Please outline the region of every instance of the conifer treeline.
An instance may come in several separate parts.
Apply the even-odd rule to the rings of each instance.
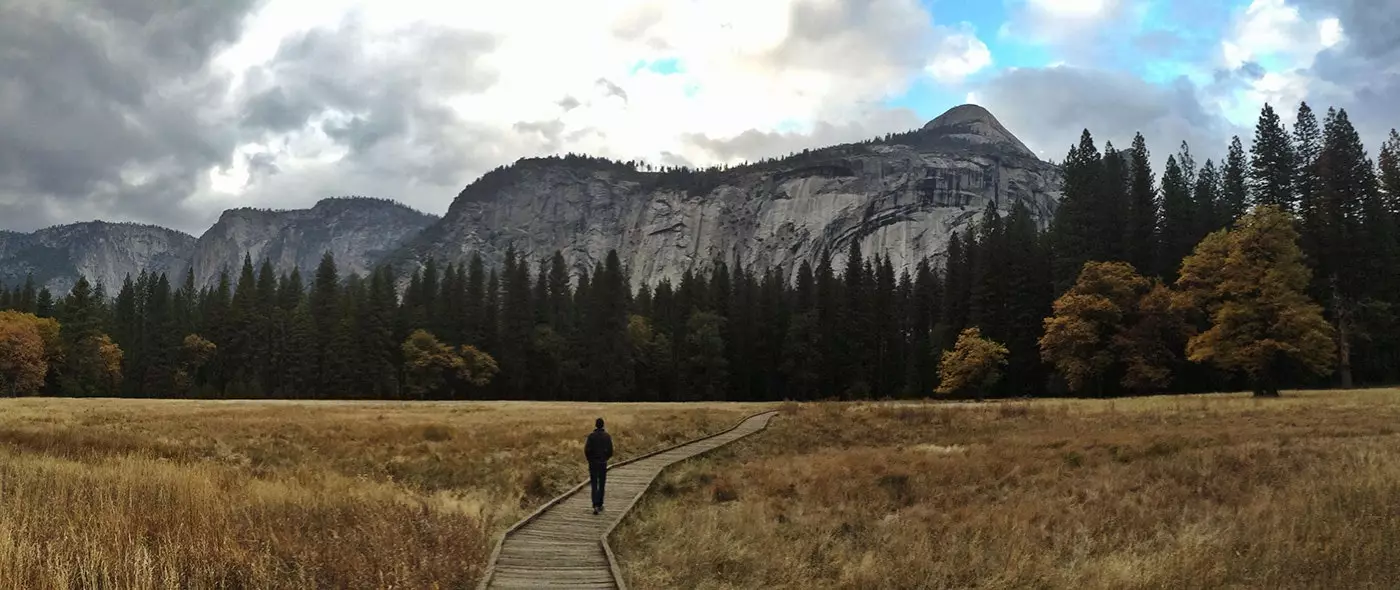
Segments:
[[[0,305],[109,333],[123,351],[121,394],[138,396],[630,400],[757,400],[928,396],[938,387],[938,359],[968,327],[1007,347],[1005,374],[993,396],[1053,395],[1071,393],[1041,359],[1039,342],[1054,299],[1071,287],[1088,261],[1127,261],[1143,275],[1173,282],[1184,258],[1207,234],[1228,226],[1255,205],[1275,205],[1293,214],[1312,275],[1310,292],[1336,330],[1342,362],[1335,378],[1309,381],[1301,372],[1284,386],[1374,384],[1400,382],[1400,136],[1393,131],[1373,165],[1344,111],[1329,110],[1321,124],[1304,103],[1291,132],[1266,105],[1249,150],[1235,137],[1225,161],[1196,163],[1185,143],[1168,159],[1159,182],[1141,134],[1127,150],[1098,149],[1087,129],[1064,159],[1065,193],[1048,231],[1038,232],[1032,215],[1019,204],[1003,217],[991,205],[973,231],[952,235],[942,269],[927,260],[900,274],[888,258],[864,256],[857,246],[796,269],[751,269],[716,261],[711,271],[633,292],[616,252],[572,282],[561,254],[530,261],[509,251],[501,268],[487,269],[476,256],[463,266],[427,263],[400,296],[389,269],[344,277],[328,254],[311,280],[246,259],[238,276],[222,275],[214,287],[197,289],[190,273],[176,286],[161,274],[129,278],[112,300],[84,281],[60,302],[29,284],[0,292]],[[450,379],[429,390],[405,386],[405,340],[422,328],[450,347],[469,345],[488,353],[500,367],[494,380]],[[1168,391],[1203,391],[1244,386],[1208,369],[1180,361]],[[1115,394],[1112,388],[1073,393]]]

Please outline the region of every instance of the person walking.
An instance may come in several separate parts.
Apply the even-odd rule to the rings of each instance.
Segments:
[[[609,460],[613,454],[613,448],[610,435],[604,430],[604,420],[600,417],[595,420],[595,429],[587,438],[584,451],[589,467],[589,478],[592,495],[593,513],[598,514],[602,511],[605,495],[604,489]]]

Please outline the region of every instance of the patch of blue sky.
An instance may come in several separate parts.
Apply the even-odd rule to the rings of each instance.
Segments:
[[[941,26],[955,27],[964,22],[971,24],[983,38],[994,36],[1008,17],[1006,3],[1001,0],[921,0],[921,4],[932,14],[934,23]]]
[[[683,69],[680,60],[675,58],[664,58],[656,60],[640,60],[634,63],[630,69],[630,73],[635,74],[643,70],[648,70],[655,73],[663,75],[668,75],[682,73]]]

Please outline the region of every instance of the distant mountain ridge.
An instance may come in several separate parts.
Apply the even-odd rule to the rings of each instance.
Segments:
[[[388,253],[435,221],[438,217],[417,211],[392,200],[357,197],[322,199],[309,209],[274,210],[245,208],[226,210],[212,227],[200,236],[189,259],[197,284],[202,286],[215,283],[221,271],[237,272],[245,254],[255,261],[268,260],[280,271],[286,272],[295,267],[308,277],[327,251],[333,255],[342,274],[366,273]]]
[[[137,274],[143,269],[155,272],[183,272],[186,257],[195,244],[196,238],[182,232],[158,226],[144,224],[93,221],[47,227],[31,233],[0,231],[0,283],[11,285],[22,284],[31,274],[36,284],[48,288],[56,294],[66,293],[81,275],[93,282],[100,282],[111,290],[123,280],[127,273]]]
[[[236,274],[246,254],[259,261],[266,258],[284,273],[296,267],[307,274],[327,250],[333,253],[343,273],[366,272],[388,251],[438,218],[388,199],[365,197],[335,197],[323,199],[308,209],[279,209],[238,208],[225,211],[214,225],[199,237],[154,225],[94,221],[54,226],[29,233],[0,231],[0,284],[21,285],[31,273],[36,283],[58,294],[66,293],[81,274],[113,293],[125,278],[144,271],[170,274],[172,282],[182,280],[187,269],[193,269],[200,287],[214,283],[222,269]]]

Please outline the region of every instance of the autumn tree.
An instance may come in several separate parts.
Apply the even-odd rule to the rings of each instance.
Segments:
[[[50,355],[46,353],[45,338],[41,323],[47,321],[28,313],[4,310],[0,315],[0,390],[10,396],[37,394],[43,386],[48,372]]]
[[[489,355],[470,345],[462,345],[455,348],[440,341],[432,333],[419,329],[414,331],[402,345],[405,376],[404,392],[417,399],[426,399],[450,394],[458,383],[479,387],[488,385],[500,370],[496,361]]]
[[[1286,362],[1291,361],[1316,374],[1326,374],[1337,362],[1332,328],[1322,314],[1322,308],[1304,294],[1311,274],[1304,263],[1292,217],[1275,206],[1264,205],[1241,218],[1231,230],[1222,230],[1208,235],[1183,262],[1173,298],[1173,308],[1194,315],[1198,323],[1192,330],[1186,347],[1187,359],[1199,363],[1210,363],[1223,370],[1241,373],[1250,378],[1256,396],[1277,396]]]
[[[1143,277],[1129,264],[1118,262],[1090,262],[1085,264],[1074,286],[1053,303],[1053,316],[1044,320],[1045,332],[1040,341],[1042,358],[1053,366],[1073,391],[1090,391],[1101,395],[1105,383],[1116,382],[1126,389],[1139,392],[1165,388],[1170,382],[1170,366],[1176,360],[1171,348],[1172,335],[1181,331],[1169,307],[1170,299],[1165,287],[1155,281]]]
[[[178,391],[186,395],[194,390],[194,378],[200,370],[217,352],[217,345],[197,334],[188,334],[182,341],[179,352],[179,363],[175,373],[173,381]]]
[[[982,337],[979,328],[967,328],[960,334],[953,349],[943,354],[939,367],[940,384],[936,392],[942,395],[972,394],[980,399],[995,387],[1002,377],[1001,369],[1006,363],[1007,349],[1001,343]]]

